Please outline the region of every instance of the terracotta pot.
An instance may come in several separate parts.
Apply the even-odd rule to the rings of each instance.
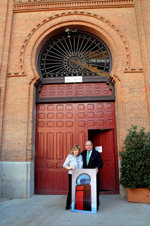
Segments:
[[[138,188],[134,189],[126,188],[127,192],[128,200],[130,202],[147,203],[150,203],[150,190],[149,190],[145,188]]]

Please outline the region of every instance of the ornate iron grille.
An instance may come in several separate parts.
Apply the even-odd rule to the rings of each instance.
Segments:
[[[69,34],[65,33],[62,33],[55,37],[51,40],[46,43],[41,52],[39,56],[39,68],[40,74],[43,78],[71,76],[108,76],[110,72],[111,68],[111,55],[109,50],[103,41],[94,36],[89,33],[79,31]]]

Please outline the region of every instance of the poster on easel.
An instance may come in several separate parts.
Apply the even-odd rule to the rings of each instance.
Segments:
[[[77,212],[97,213],[97,201],[96,182],[96,169],[79,169],[77,170],[73,170],[72,177],[72,211]]]

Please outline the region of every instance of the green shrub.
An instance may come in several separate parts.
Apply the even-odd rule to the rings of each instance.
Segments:
[[[139,131],[137,131],[137,126],[132,126],[128,131],[128,133],[125,139],[124,144],[123,150],[120,154],[121,158],[121,168],[120,173],[121,171],[120,179],[120,183],[125,187],[132,188],[130,189],[141,188],[146,188],[150,189],[150,132],[146,133],[144,128],[143,128]]]

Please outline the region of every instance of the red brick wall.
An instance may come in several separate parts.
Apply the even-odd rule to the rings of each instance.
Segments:
[[[1,71],[1,116],[0,120],[1,140],[1,161],[25,161],[33,159],[32,150],[34,138],[34,102],[34,84],[38,76],[35,66],[36,48],[42,39],[47,33],[52,31],[54,27],[58,28],[73,23],[76,25],[81,23],[83,28],[94,32],[106,42],[112,52],[113,58],[113,67],[111,77],[115,81],[116,95],[116,112],[118,140],[118,146],[120,151],[128,128],[133,124],[144,126],[148,131],[150,128],[150,88],[149,82],[150,78],[149,74],[150,56],[150,20],[148,16],[150,8],[150,4],[149,0],[136,0],[135,5],[128,2],[122,6],[122,1],[116,5],[116,1],[109,0],[111,3],[109,7],[105,5],[91,6],[80,4],[79,7],[66,5],[62,7],[55,5],[47,10],[37,9],[30,3],[30,9],[20,8],[13,10],[13,0],[5,0],[1,7],[1,15],[0,26],[2,30],[0,34],[0,59],[2,64]],[[40,2],[36,5],[40,8]],[[90,25],[88,29],[88,22]]]

